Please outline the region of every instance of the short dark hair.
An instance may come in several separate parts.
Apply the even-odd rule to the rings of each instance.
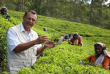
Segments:
[[[25,16],[27,16],[27,13],[30,12],[33,14],[36,14],[37,17],[37,13],[33,10],[28,10],[30,11],[26,11],[24,15]]]

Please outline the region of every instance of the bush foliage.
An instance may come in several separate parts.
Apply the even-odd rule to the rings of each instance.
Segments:
[[[79,61],[85,58],[90,55],[93,55],[94,53],[94,49],[93,44],[96,42],[102,42],[106,44],[108,48],[107,50],[110,51],[110,42],[110,30],[103,29],[93,26],[85,24],[78,23],[72,22],[70,22],[54,18],[38,15],[38,21],[32,29],[36,31],[37,32],[39,36],[45,35],[49,36],[49,39],[53,41],[58,41],[61,35],[73,33],[77,32],[78,33],[82,36],[83,42],[83,46],[73,46],[64,41],[64,42],[61,43],[61,45],[56,45],[56,47],[51,49],[49,48],[46,49],[43,53],[43,57],[40,57],[36,62],[31,68],[22,68],[19,72],[18,74],[41,74],[46,73],[67,74],[71,73],[72,74],[85,74],[83,73],[92,74],[109,74],[110,72],[109,70],[99,69],[101,68],[90,66],[85,66],[79,65]],[[0,59],[2,59],[1,64],[2,68],[6,69],[6,50],[6,32],[10,27],[21,23],[22,21],[22,17],[24,13],[22,12],[18,12],[10,10],[9,11],[9,15],[11,16],[10,20],[7,21],[0,17],[0,52],[1,52],[0,56],[2,56]],[[43,28],[46,27],[48,32],[47,33],[43,31]],[[4,72],[4,73],[8,74],[5,72]]]

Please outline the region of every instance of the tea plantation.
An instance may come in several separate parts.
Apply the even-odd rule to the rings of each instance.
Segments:
[[[43,53],[43,57],[40,57],[36,62],[31,68],[22,68],[19,72],[18,74],[54,74],[110,74],[110,70],[106,70],[98,68],[99,67],[94,67],[90,65],[88,66],[79,65],[79,61],[85,58],[90,55],[93,55],[94,53],[94,46],[93,48],[94,43],[98,42],[102,42],[106,44],[108,48],[107,50],[110,51],[110,30],[103,29],[93,26],[86,24],[84,24],[72,22],[67,21],[54,18],[38,15],[38,20],[34,27],[32,29],[36,31],[37,32],[39,36],[45,35],[49,36],[49,39],[56,42],[57,43],[61,35],[73,33],[77,32],[78,33],[82,36],[83,42],[83,46],[73,46],[64,41],[60,45],[56,45],[56,47],[51,49],[49,48],[46,49]],[[6,32],[8,29],[8,28],[21,23],[23,17],[22,17],[24,13],[22,12],[20,12],[9,10],[9,15],[12,17],[8,21],[4,19],[0,16],[0,56],[2,56],[0,59],[4,61],[1,62],[0,68],[1,67],[4,69],[6,69],[6,49],[7,51],[6,44]],[[48,33],[44,32],[43,29],[45,27],[46,27],[48,31]],[[8,74],[10,73],[4,72],[4,74]]]

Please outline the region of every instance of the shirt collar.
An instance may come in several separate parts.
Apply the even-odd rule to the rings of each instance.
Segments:
[[[23,24],[21,23],[20,27],[21,27],[20,31],[22,32],[26,32],[25,31]],[[30,31],[28,35],[32,35],[32,29],[30,29]]]

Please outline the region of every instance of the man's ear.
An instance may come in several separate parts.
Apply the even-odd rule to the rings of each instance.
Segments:
[[[25,18],[25,16],[23,16],[23,21]]]
[[[23,20],[25,17],[26,16],[23,16]]]

